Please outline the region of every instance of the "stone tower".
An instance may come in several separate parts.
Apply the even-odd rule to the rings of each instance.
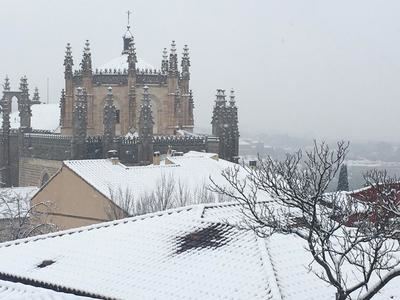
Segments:
[[[87,94],[86,89],[80,88],[77,89],[76,100],[74,104],[73,115],[73,123],[72,146],[72,159],[86,159],[86,149],[87,127]]]
[[[227,103],[226,99],[225,90],[218,89],[212,118],[212,135],[219,137],[220,142],[219,149],[219,155],[225,159],[233,162],[237,162],[237,157],[239,153],[239,141],[238,118],[238,113],[235,101],[234,91],[232,89],[229,104]]]
[[[74,95],[73,72],[73,64],[74,66],[71,48],[69,42],[66,47],[65,55],[64,60],[64,68],[65,90],[62,94],[60,104],[60,108],[61,112],[60,117],[61,128],[65,134],[72,135],[73,103]]]
[[[0,103],[0,110],[2,113],[2,134],[0,138],[1,153],[0,160],[0,187],[6,186],[10,186],[10,165],[9,167],[10,162],[9,158],[10,152],[9,154],[10,146],[10,118],[11,106],[9,100],[5,96],[4,92],[10,91],[10,84],[7,76],[3,85],[3,96]]]
[[[88,98],[88,136],[94,136],[103,135],[103,109],[109,85],[113,88],[113,99],[116,110],[116,136],[124,136],[128,134],[137,134],[139,127],[140,99],[144,86],[147,86],[153,112],[154,125],[153,130],[154,135],[174,135],[178,129],[192,132],[194,127],[193,108],[190,97],[190,68],[191,64],[188,45],[184,46],[181,60],[178,60],[177,48],[175,41],[172,42],[170,52],[164,49],[160,68],[155,67],[141,59],[136,52],[134,36],[128,21],[128,25],[122,37],[123,43],[120,55],[101,65],[97,66],[92,66],[92,55],[88,40],[85,45],[82,60],[77,69],[73,69],[74,64],[72,56],[71,45],[67,45],[64,59],[65,91],[65,104],[60,107],[62,122],[61,131],[62,135],[72,135],[72,115],[74,99],[74,92],[78,86],[86,89]]]
[[[62,89],[61,94],[59,105],[60,109],[60,124],[59,122],[60,127],[63,127],[65,123],[65,116],[66,102],[66,98],[65,91],[66,90]]]
[[[103,122],[104,126],[103,145],[103,157],[107,157],[108,150],[109,151],[114,149],[115,128],[116,116],[116,109],[114,104],[113,103],[113,99],[112,88],[110,87],[109,86],[106,101],[104,107],[104,114]]]
[[[139,122],[139,138],[140,140],[138,150],[138,161],[142,163],[151,163],[153,156],[153,129],[154,123],[152,114],[152,110],[147,86],[144,86],[143,98],[140,111]]]
[[[18,105],[19,109],[20,123],[20,130],[23,132],[30,132],[31,130],[31,118],[32,114],[31,109],[31,102],[29,98],[29,92],[27,80],[26,76],[25,76],[21,78],[20,85],[20,91],[21,91]]]

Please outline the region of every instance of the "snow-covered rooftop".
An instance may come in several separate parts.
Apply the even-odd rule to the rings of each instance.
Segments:
[[[0,278],[8,278],[44,288],[55,289],[61,292],[95,297],[119,299],[234,299],[291,300],[334,299],[334,290],[307,269],[312,257],[304,248],[304,242],[298,237],[287,235],[274,235],[269,238],[259,238],[251,231],[242,230],[214,220],[220,214],[225,217],[238,214],[239,208],[237,204],[228,203],[192,206],[89,226],[6,243],[0,244]],[[399,299],[400,289],[397,284],[398,280],[394,279],[375,299]]]
[[[143,196],[156,190],[157,186],[164,180],[172,180],[177,187],[180,184],[193,193],[198,192],[206,186],[210,184],[210,177],[218,184],[225,185],[226,181],[221,174],[222,170],[238,165],[219,158],[216,154],[191,151],[181,156],[169,157],[159,165],[137,166],[132,167],[126,166],[120,163],[114,165],[110,159],[86,160],[78,160],[64,161],[64,165],[73,171],[101,193],[110,199],[113,199],[112,194],[120,191],[124,192],[128,190],[139,197]],[[105,174],[100,177],[99,174]]]
[[[69,300],[78,299],[76,300],[93,299],[86,297],[82,297],[75,295],[59,292],[54,291],[47,289],[32,286],[24,284],[7,281],[0,280],[0,300]]]
[[[59,126],[60,118],[60,112],[59,105],[55,103],[49,104],[36,104],[31,106],[32,114],[31,123],[32,129],[44,130],[48,130],[54,132],[59,132],[60,130]],[[15,111],[10,114],[10,122],[11,128],[18,129],[20,126],[20,119],[18,111]],[[0,114],[0,123],[3,117]]]
[[[98,67],[99,70],[110,69],[115,70],[113,69],[121,70],[128,69],[128,65],[127,61],[128,57],[128,54],[122,54],[122,55],[111,60]],[[140,69],[140,70],[144,69],[152,70],[156,69],[155,67],[141,59],[142,58],[137,58],[136,68]]]

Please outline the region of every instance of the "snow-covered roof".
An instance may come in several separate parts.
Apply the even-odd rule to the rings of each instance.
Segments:
[[[24,284],[7,281],[0,280],[0,300],[71,300],[76,299],[80,300],[89,299],[93,299],[91,298],[78,296],[76,295],[64,293],[38,287],[36,287]]]
[[[54,132],[59,132],[60,130],[59,124],[60,120],[60,112],[59,105],[55,103],[49,104],[36,104],[31,106],[32,113],[31,122],[31,126],[33,129],[44,130],[48,130]],[[11,128],[19,129],[20,125],[19,111],[15,111],[10,114],[10,122]],[[2,116],[0,116],[0,123],[2,119]]]
[[[111,60],[98,67],[99,70],[110,69],[115,70],[113,69],[121,70],[128,69],[128,65],[127,61],[128,57],[128,54],[122,54],[122,55]],[[155,67],[141,59],[142,58],[137,58],[136,68],[140,69],[144,69],[152,70],[156,69]]]
[[[210,184],[210,176],[217,184],[226,185],[226,181],[221,174],[222,170],[238,165],[222,159],[218,159],[216,154],[191,151],[181,156],[169,157],[159,165],[137,166],[129,167],[120,163],[115,164],[109,159],[85,160],[76,160],[64,161],[64,165],[73,171],[106,197],[112,199],[112,194],[120,191],[124,192],[128,190],[134,193],[136,197],[143,196],[156,190],[163,178],[167,180],[172,180],[176,185],[180,184],[193,193],[201,189]],[[99,174],[105,174],[100,177]]]
[[[0,244],[0,279],[5,277],[46,288],[52,287],[62,292],[104,298],[131,299],[232,299],[293,300],[334,299],[334,289],[308,271],[308,265],[311,261],[311,256],[304,248],[304,241],[295,236],[276,234],[269,238],[260,238],[251,231],[241,230],[236,227],[217,222],[215,218],[238,214],[240,207],[235,203],[192,206],[79,228]],[[400,290],[394,278],[375,299],[399,299]]]

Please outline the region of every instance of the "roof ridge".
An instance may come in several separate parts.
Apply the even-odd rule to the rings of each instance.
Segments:
[[[283,296],[281,291],[281,287],[278,281],[277,277],[277,273],[275,268],[273,262],[267,243],[269,243],[269,238],[263,238],[258,236],[254,233],[256,236],[258,242],[258,246],[261,253],[261,259],[263,262],[264,268],[268,281],[273,299],[279,300],[283,300]]]
[[[158,168],[165,168],[180,167],[182,166],[178,164],[162,165],[156,165],[136,166],[128,166],[121,163],[116,164],[116,165],[121,167],[128,171],[131,170],[149,169]],[[74,167],[76,163],[81,163],[79,164],[85,163],[89,163],[90,161],[90,164],[97,163],[109,162],[109,159],[95,159],[97,160],[89,159],[85,159],[83,160],[64,160],[63,163],[66,164],[71,167]],[[111,161],[110,164],[111,166]]]
[[[73,296],[71,295],[82,297],[87,297],[95,299],[116,299],[109,296],[98,294],[81,289],[68,286],[64,284],[60,284],[52,283],[47,280],[41,280],[26,276],[14,275],[10,273],[6,272],[0,272],[0,278],[3,282],[12,283],[16,283],[21,284],[25,286],[29,286],[31,288],[39,288],[58,293],[63,293]],[[25,288],[19,287],[21,291],[29,291]]]

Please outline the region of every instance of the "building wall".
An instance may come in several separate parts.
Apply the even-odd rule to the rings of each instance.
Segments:
[[[116,135],[126,135],[129,131],[129,117],[128,86],[110,85],[102,85],[93,87],[93,110],[88,110],[88,120],[93,119],[93,124],[88,124],[88,135],[103,135],[103,114],[105,101],[107,94],[107,90],[109,86],[113,87],[113,98],[116,109],[120,111],[120,123],[116,125]],[[166,85],[149,85],[149,91],[151,100],[154,122],[154,134],[173,134],[174,132],[169,127],[168,120],[168,90]],[[143,85],[137,85],[136,90],[136,112],[135,129],[137,130],[138,126],[137,123],[140,110],[140,106],[143,96]]]
[[[41,159],[36,158],[20,157],[19,162],[19,186],[42,186],[42,180],[46,178],[47,173],[47,178],[51,178],[62,166],[62,161]]]
[[[110,209],[111,201],[106,198],[75,173],[68,168],[63,166],[59,172],[33,197],[32,202],[34,204],[47,201],[51,202],[52,210],[48,218],[49,221],[57,225],[60,230],[78,227],[97,223],[113,219],[110,215]]]

